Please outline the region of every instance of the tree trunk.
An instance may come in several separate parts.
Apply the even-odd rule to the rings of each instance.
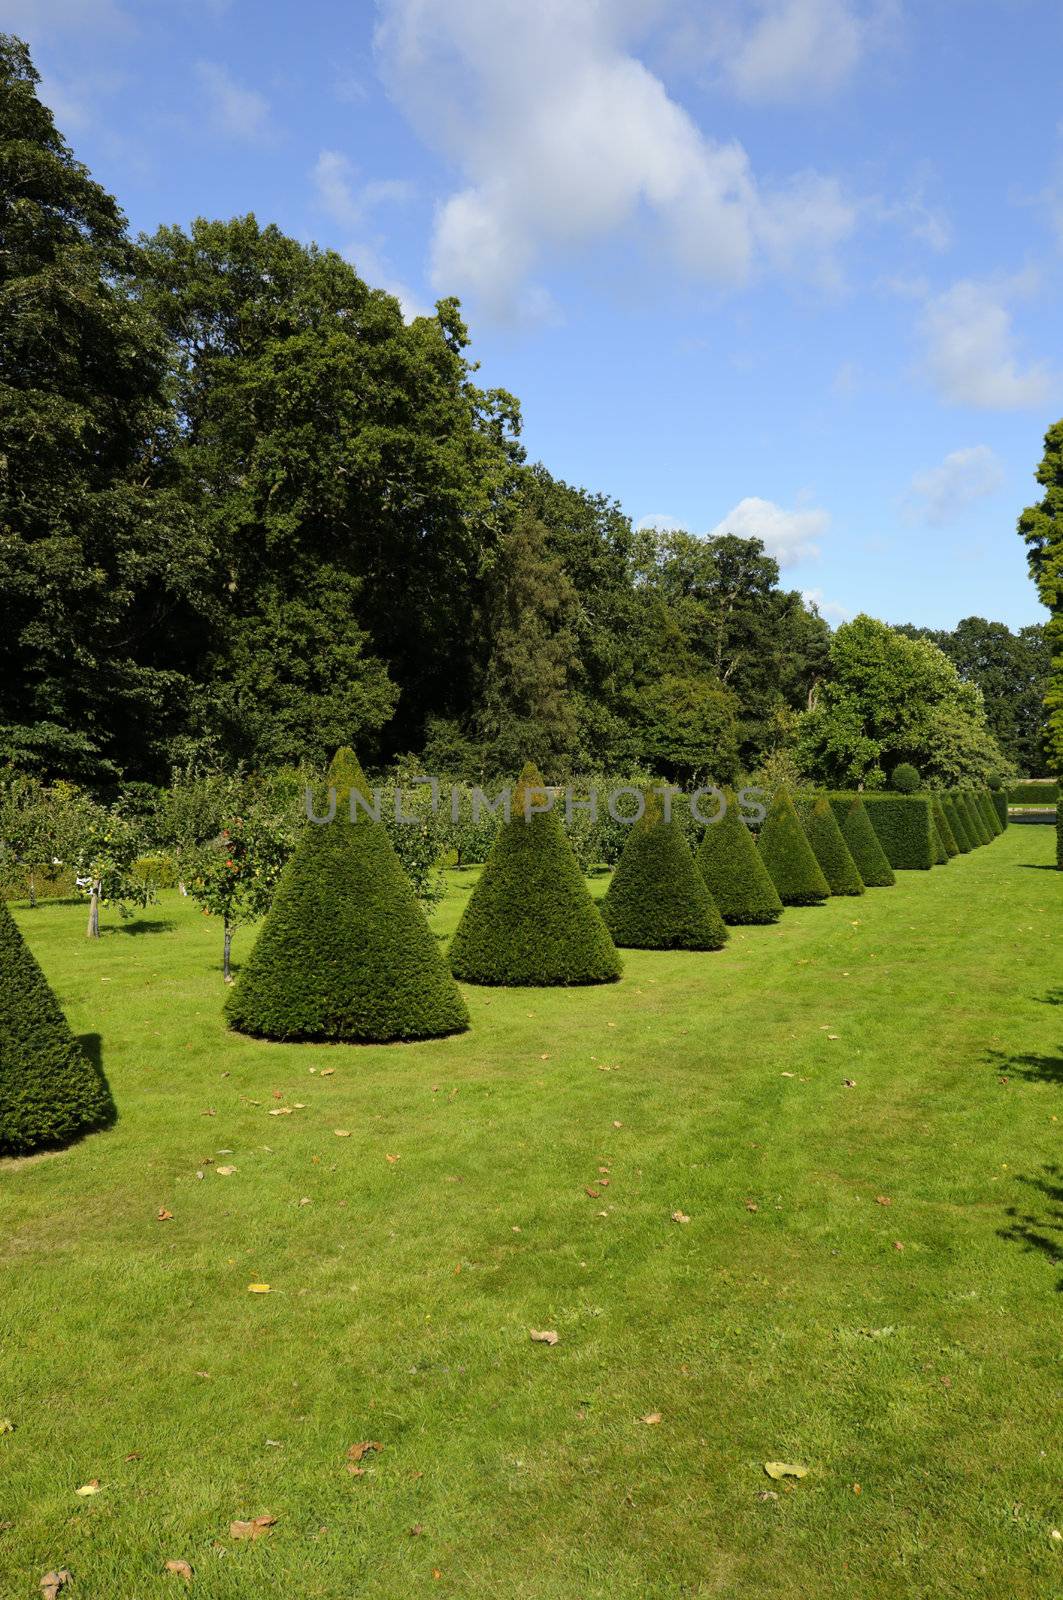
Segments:
[[[98,881],[93,883],[91,890],[89,914],[87,932],[87,938],[96,939],[100,938],[99,925],[99,903],[102,884]]]
[[[232,931],[231,925],[226,921],[224,929],[223,956],[223,977],[226,984],[232,984],[230,960],[231,955]]]

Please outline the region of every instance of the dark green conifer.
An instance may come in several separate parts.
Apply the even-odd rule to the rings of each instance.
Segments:
[[[879,840],[860,793],[833,796],[831,801],[842,835],[867,888],[893,886],[896,881],[894,872]]]
[[[467,1009],[383,826],[358,803],[351,821],[351,793],[356,790],[369,803],[369,791],[353,752],[346,748],[337,753],[327,779],[337,798],[334,820],[320,824],[308,823],[278,885],[271,908],[225,1009],[232,1028],[268,1039],[378,1042],[431,1038],[462,1031],[468,1026]]]
[[[696,864],[679,821],[674,817],[664,821],[661,797],[651,791],[644,796],[645,810],[642,817],[630,827],[619,862],[601,906],[602,915],[616,945],[622,948],[710,950],[722,949],[728,934],[718,908]]]
[[[832,895],[862,895],[865,891],[865,885],[852,855],[842,835],[829,799],[824,795],[802,797],[797,808],[803,827],[828,884]]]
[[[773,923],[782,914],[783,905],[749,828],[742,819],[734,793],[729,790],[725,792],[726,806],[720,819],[707,827],[695,857],[696,863],[725,922],[733,925]]]
[[[555,810],[536,810],[547,795],[540,774],[530,765],[525,768],[512,798],[510,820],[502,825],[450,946],[451,967],[459,978],[479,984],[526,986],[586,985],[615,981],[622,967],[611,936],[589,892]]]
[[[67,1145],[81,1135],[114,1121],[115,1108],[101,1070],[87,1057],[72,1032],[52,990],[4,902],[0,900],[0,1156],[19,1156]]]
[[[955,794],[951,792],[942,796],[942,807],[960,854],[968,854],[973,848],[961,810],[957,803]]]
[[[933,799],[934,819],[938,834],[947,856],[950,859],[959,853],[959,848],[944,808],[943,797],[935,792]]]
[[[759,835],[758,844],[764,862],[784,905],[812,905],[821,903],[830,896],[830,888],[807,837],[788,791],[781,787],[773,797]]]

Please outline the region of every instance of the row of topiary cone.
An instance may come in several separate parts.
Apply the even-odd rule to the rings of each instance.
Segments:
[[[860,797],[802,799],[800,813],[785,790],[775,795],[756,844],[730,794],[722,819],[708,828],[695,858],[677,819],[664,817],[659,796],[648,794],[642,819],[632,827],[600,911],[592,899],[553,809],[523,815],[526,793],[543,789],[539,774],[527,767],[513,797],[511,822],[501,830],[453,939],[448,967],[385,831],[362,814],[352,823],[347,803],[354,787],[369,799],[368,787],[352,751],[339,751],[327,778],[337,797],[335,823],[307,829],[278,887],[274,903],[227,1006],[228,1021],[236,1030],[268,1039],[382,1042],[440,1037],[467,1029],[469,1016],[454,979],[501,985],[584,985],[613,981],[621,975],[617,948],[719,950],[727,939],[727,924],[771,923],[787,905],[808,905],[895,881]],[[76,1042],[51,990],[5,906],[0,903],[0,1156],[60,1145],[113,1117],[113,1107],[103,1075]],[[934,803],[940,848],[951,854],[989,840],[989,823],[955,797]]]

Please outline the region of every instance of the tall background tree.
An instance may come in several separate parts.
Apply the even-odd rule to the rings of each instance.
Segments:
[[[117,205],[73,156],[35,92],[38,78],[22,41],[0,34],[0,611],[0,757],[48,775],[62,773],[97,781],[125,770],[158,771],[165,765],[164,747],[187,702],[192,662],[210,609],[210,551],[183,502],[168,485],[167,456],[173,417],[166,390],[166,347],[153,321],[130,291],[139,264]]]
[[[1045,436],[1044,455],[1035,475],[1045,492],[1040,502],[1025,509],[1019,518],[1018,531],[1027,544],[1030,571],[1042,602],[1050,612],[1050,619],[1045,630],[1050,656],[1050,671],[1045,697],[1047,723],[1044,738],[1047,759],[1052,774],[1063,777],[1063,424],[1063,420],[1049,428]]]

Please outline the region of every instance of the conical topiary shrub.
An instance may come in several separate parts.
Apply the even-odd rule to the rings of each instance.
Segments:
[[[820,903],[830,896],[830,888],[809,842],[788,791],[781,787],[773,797],[759,835],[758,844],[764,862],[784,905],[811,905]]]
[[[984,821],[979,814],[973,795],[970,791],[961,791],[960,798],[969,834],[975,847],[989,844],[989,838]]]
[[[114,1121],[115,1109],[105,1079],[96,1065],[86,1056],[72,1032],[42,971],[5,904],[0,900],[0,1156],[18,1156],[67,1145],[81,1135]]]
[[[866,887],[892,887],[896,881],[894,872],[878,838],[861,796],[857,794],[836,796],[831,801],[841,832]]]
[[[630,827],[616,871],[601,905],[601,914],[617,947],[651,949],[715,950],[723,947],[728,934],[720,913],[695,863],[681,826],[676,818],[664,821],[661,798],[652,792],[646,793],[644,815]]]
[[[308,823],[278,884],[273,903],[226,1007],[228,1021],[237,1031],[274,1040],[382,1042],[431,1038],[462,1031],[469,1025],[466,1007],[383,826],[359,807],[354,821],[349,820],[352,787],[369,799],[369,791],[352,751],[338,751],[327,780],[336,793],[335,818],[319,825]]]
[[[734,793],[728,789],[725,793],[726,807],[720,819],[707,827],[695,857],[696,864],[704,879],[725,923],[738,925],[773,923],[782,914],[783,905],[751,832],[740,815]]]
[[[807,837],[827,881],[832,895],[862,895],[865,891],[865,885],[854,860],[843,838],[828,798],[824,795],[802,797],[797,809]]]
[[[615,981],[622,966],[611,936],[589,892],[554,809],[525,813],[525,798],[537,805],[545,792],[540,775],[526,765],[512,799],[510,820],[502,825],[450,946],[451,967],[458,977],[479,984],[525,986],[585,985]]]
[[[947,794],[942,797],[942,807],[960,854],[968,854],[973,848],[961,810],[953,794]]]
[[[989,791],[985,789],[981,789],[976,792],[976,801],[980,814],[984,821],[991,841],[1003,830],[996,813]]]
[[[935,824],[941,842],[948,858],[956,856],[959,852],[957,843],[944,808],[941,795],[935,793],[933,797],[933,812]]]
[[[933,865],[937,866],[948,863],[949,858],[937,826],[933,806],[931,806],[930,828],[931,832],[931,847],[933,855]]]

